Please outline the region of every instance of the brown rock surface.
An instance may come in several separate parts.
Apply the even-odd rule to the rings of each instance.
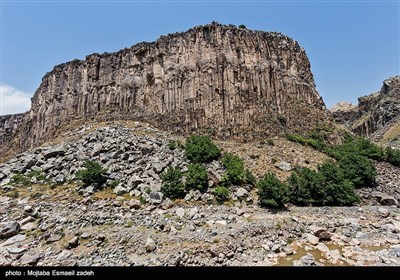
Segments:
[[[366,96],[361,97],[357,100],[359,101],[358,106],[343,106],[343,103],[335,105],[331,110],[336,121],[344,124],[350,128],[353,132],[363,136],[370,137],[371,139],[395,146],[397,140],[400,136],[400,76],[395,76],[385,80],[380,91]],[[400,141],[396,146],[400,147]]]
[[[42,82],[32,99],[32,109],[25,115],[14,138],[13,151],[17,152],[32,148],[56,136],[59,129],[76,119],[94,119],[98,120],[129,119],[145,120],[160,128],[182,133],[187,133],[198,130],[203,131],[220,138],[244,139],[281,134],[287,131],[305,133],[318,125],[326,123],[329,119],[322,99],[316,91],[309,61],[304,50],[297,42],[286,36],[279,33],[247,30],[238,28],[232,25],[222,25],[214,22],[207,25],[195,27],[185,32],[161,36],[157,41],[150,43],[141,43],[114,53],[94,54],[87,56],[85,60],[75,60],[57,66],[43,77]],[[3,140],[0,144],[0,151],[10,150],[10,141]],[[4,133],[0,132],[0,139],[10,139]]]

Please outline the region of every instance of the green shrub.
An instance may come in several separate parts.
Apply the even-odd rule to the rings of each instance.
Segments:
[[[220,150],[211,140],[208,136],[202,136],[192,135],[186,139],[185,150],[185,154],[187,158],[191,161],[195,163],[206,163],[218,158],[220,155]]]
[[[311,137],[307,138],[304,137],[300,135],[294,134],[289,134],[289,133],[285,135],[287,139],[293,142],[295,142],[305,146],[309,146],[317,150],[322,151],[326,146],[326,145],[322,137],[312,138]]]
[[[171,150],[175,150],[178,146],[178,145],[177,141],[173,140],[170,140],[168,143],[168,148]]]
[[[185,188],[188,189],[196,189],[202,192],[206,190],[208,186],[208,175],[207,170],[203,165],[196,163],[195,164],[191,164],[188,166],[188,170],[186,173],[186,177]]]
[[[385,160],[385,154],[384,149],[375,144],[369,140],[364,138],[359,138],[355,143],[358,151],[360,155],[362,155],[374,160],[383,161]]]
[[[16,174],[12,177],[11,182],[12,184],[18,186],[24,186],[28,187],[32,185],[29,178],[21,174]]]
[[[306,139],[303,137],[299,135],[295,134],[287,133],[285,136],[288,140],[294,142],[299,143],[303,145],[306,145]]]
[[[289,200],[289,189],[287,184],[283,183],[277,178],[275,174],[271,173],[267,173],[257,184],[259,199],[260,206],[265,207],[281,208],[285,206],[285,205]]]
[[[184,196],[185,190],[184,183],[183,185],[182,179],[183,175],[181,171],[177,168],[170,167],[162,174],[161,175],[161,179],[163,180],[161,188],[161,192],[167,197],[170,198],[180,198]]]
[[[315,171],[308,168],[297,168],[290,176],[287,181],[290,191],[290,201],[294,204],[300,206],[319,205],[319,200],[323,199],[322,191],[320,187],[323,183],[324,178],[321,174]]]
[[[96,184],[100,185],[105,183],[107,179],[105,176],[105,174],[107,170],[104,168],[102,168],[100,164],[94,161],[89,160],[84,163],[85,169],[77,171],[76,178],[80,180],[84,183],[84,185],[88,186],[92,184]]]
[[[27,175],[30,179],[31,178],[35,177],[38,181],[44,181],[46,179],[44,173],[43,173],[39,171],[35,171],[34,170],[30,171]]]
[[[306,139],[306,144],[311,147],[319,151],[320,151],[324,150],[325,146],[326,146],[324,142],[320,140],[316,139]]]
[[[327,148],[326,151],[327,154],[337,159],[339,159],[349,154],[354,154],[366,157],[372,159],[380,161],[385,161],[385,153],[383,149],[377,145],[373,143],[367,139],[363,138],[352,138],[341,145],[337,146],[332,146]]]
[[[232,184],[240,185],[240,184],[244,183],[245,175],[244,163],[242,159],[239,157],[235,155],[229,153],[225,153],[227,154],[224,154],[221,161],[226,170],[226,174],[228,178],[228,181]]]
[[[349,154],[342,155],[339,160],[339,166],[343,171],[345,178],[350,180],[354,185],[355,188],[366,187],[371,187],[375,186],[376,170],[374,164],[369,160],[365,157],[360,155],[348,153]]]
[[[386,150],[386,161],[390,163],[395,166],[400,167],[400,150],[396,150],[389,147],[387,147]]]
[[[218,186],[214,188],[213,193],[217,202],[221,204],[228,200],[229,198],[230,193],[228,188],[224,186]]]
[[[246,26],[242,24],[238,26],[240,27],[238,28],[242,29],[246,29]]]
[[[253,174],[249,169],[245,169],[244,174],[244,183],[249,184],[253,186],[255,186],[257,182],[257,180],[255,176]]]
[[[306,206],[313,205],[317,206],[330,205],[340,206],[345,205],[352,205],[360,200],[355,191],[352,181],[347,178],[345,172],[338,164],[331,161],[328,161],[318,167],[318,172],[307,168],[301,168],[292,173],[287,182],[290,187],[290,199],[293,204],[301,206]]]
[[[347,180],[343,170],[340,168],[338,164],[331,161],[329,161],[317,167],[319,171],[324,178],[324,183],[321,187],[325,188],[325,197],[322,201],[323,205],[351,205],[359,201],[359,198],[355,191],[353,183],[348,179]]]

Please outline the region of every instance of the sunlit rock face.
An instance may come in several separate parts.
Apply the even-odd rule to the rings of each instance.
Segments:
[[[205,132],[221,139],[250,139],[292,132],[303,134],[329,120],[322,98],[317,93],[309,61],[304,50],[297,42],[286,36],[279,33],[247,30],[230,25],[226,26],[214,22],[207,25],[195,27],[185,32],[161,36],[157,41],[150,43],[141,43],[114,53],[94,54],[87,56],[85,60],[76,60],[56,66],[53,70],[45,75],[32,100],[32,109],[25,114],[14,139],[14,149],[20,151],[32,148],[54,137],[63,126],[76,119],[96,119],[100,120],[131,119],[146,121],[159,128],[179,133]],[[2,143],[3,150],[7,148],[7,143]]]

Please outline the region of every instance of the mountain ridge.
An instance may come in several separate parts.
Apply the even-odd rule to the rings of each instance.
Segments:
[[[343,124],[352,131],[357,134],[371,139],[379,143],[399,148],[400,144],[398,140],[400,136],[400,76],[393,76],[384,80],[380,91],[369,94],[358,98],[358,105],[348,107],[348,103],[337,103],[331,110],[336,121]]]

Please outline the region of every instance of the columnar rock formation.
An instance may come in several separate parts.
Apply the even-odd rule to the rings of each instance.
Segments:
[[[8,115],[0,116],[0,147],[8,143],[16,132],[19,126],[23,119],[24,114],[16,114],[14,115]]]
[[[214,23],[193,28],[185,32],[161,36],[157,41],[150,43],[141,43],[114,53],[94,54],[87,56],[85,60],[76,60],[57,66],[43,77],[42,82],[32,99],[32,108],[25,116],[19,130],[18,143],[15,148],[19,151],[34,147],[53,137],[62,126],[77,118],[104,119],[127,118],[145,120],[160,128],[178,132],[188,133],[200,130],[221,138],[240,138],[245,139],[279,134],[289,131],[303,133],[328,120],[324,104],[316,90],[308,59],[304,50],[297,42],[282,34],[271,32],[253,31],[231,25]]]
[[[390,132],[390,138],[395,138],[400,135],[400,76],[395,76],[385,80],[380,91],[369,95],[358,98],[358,106],[349,107],[342,104],[339,104],[332,108],[333,115],[336,121],[346,124],[351,130],[360,135],[379,140],[383,138],[387,132]]]

